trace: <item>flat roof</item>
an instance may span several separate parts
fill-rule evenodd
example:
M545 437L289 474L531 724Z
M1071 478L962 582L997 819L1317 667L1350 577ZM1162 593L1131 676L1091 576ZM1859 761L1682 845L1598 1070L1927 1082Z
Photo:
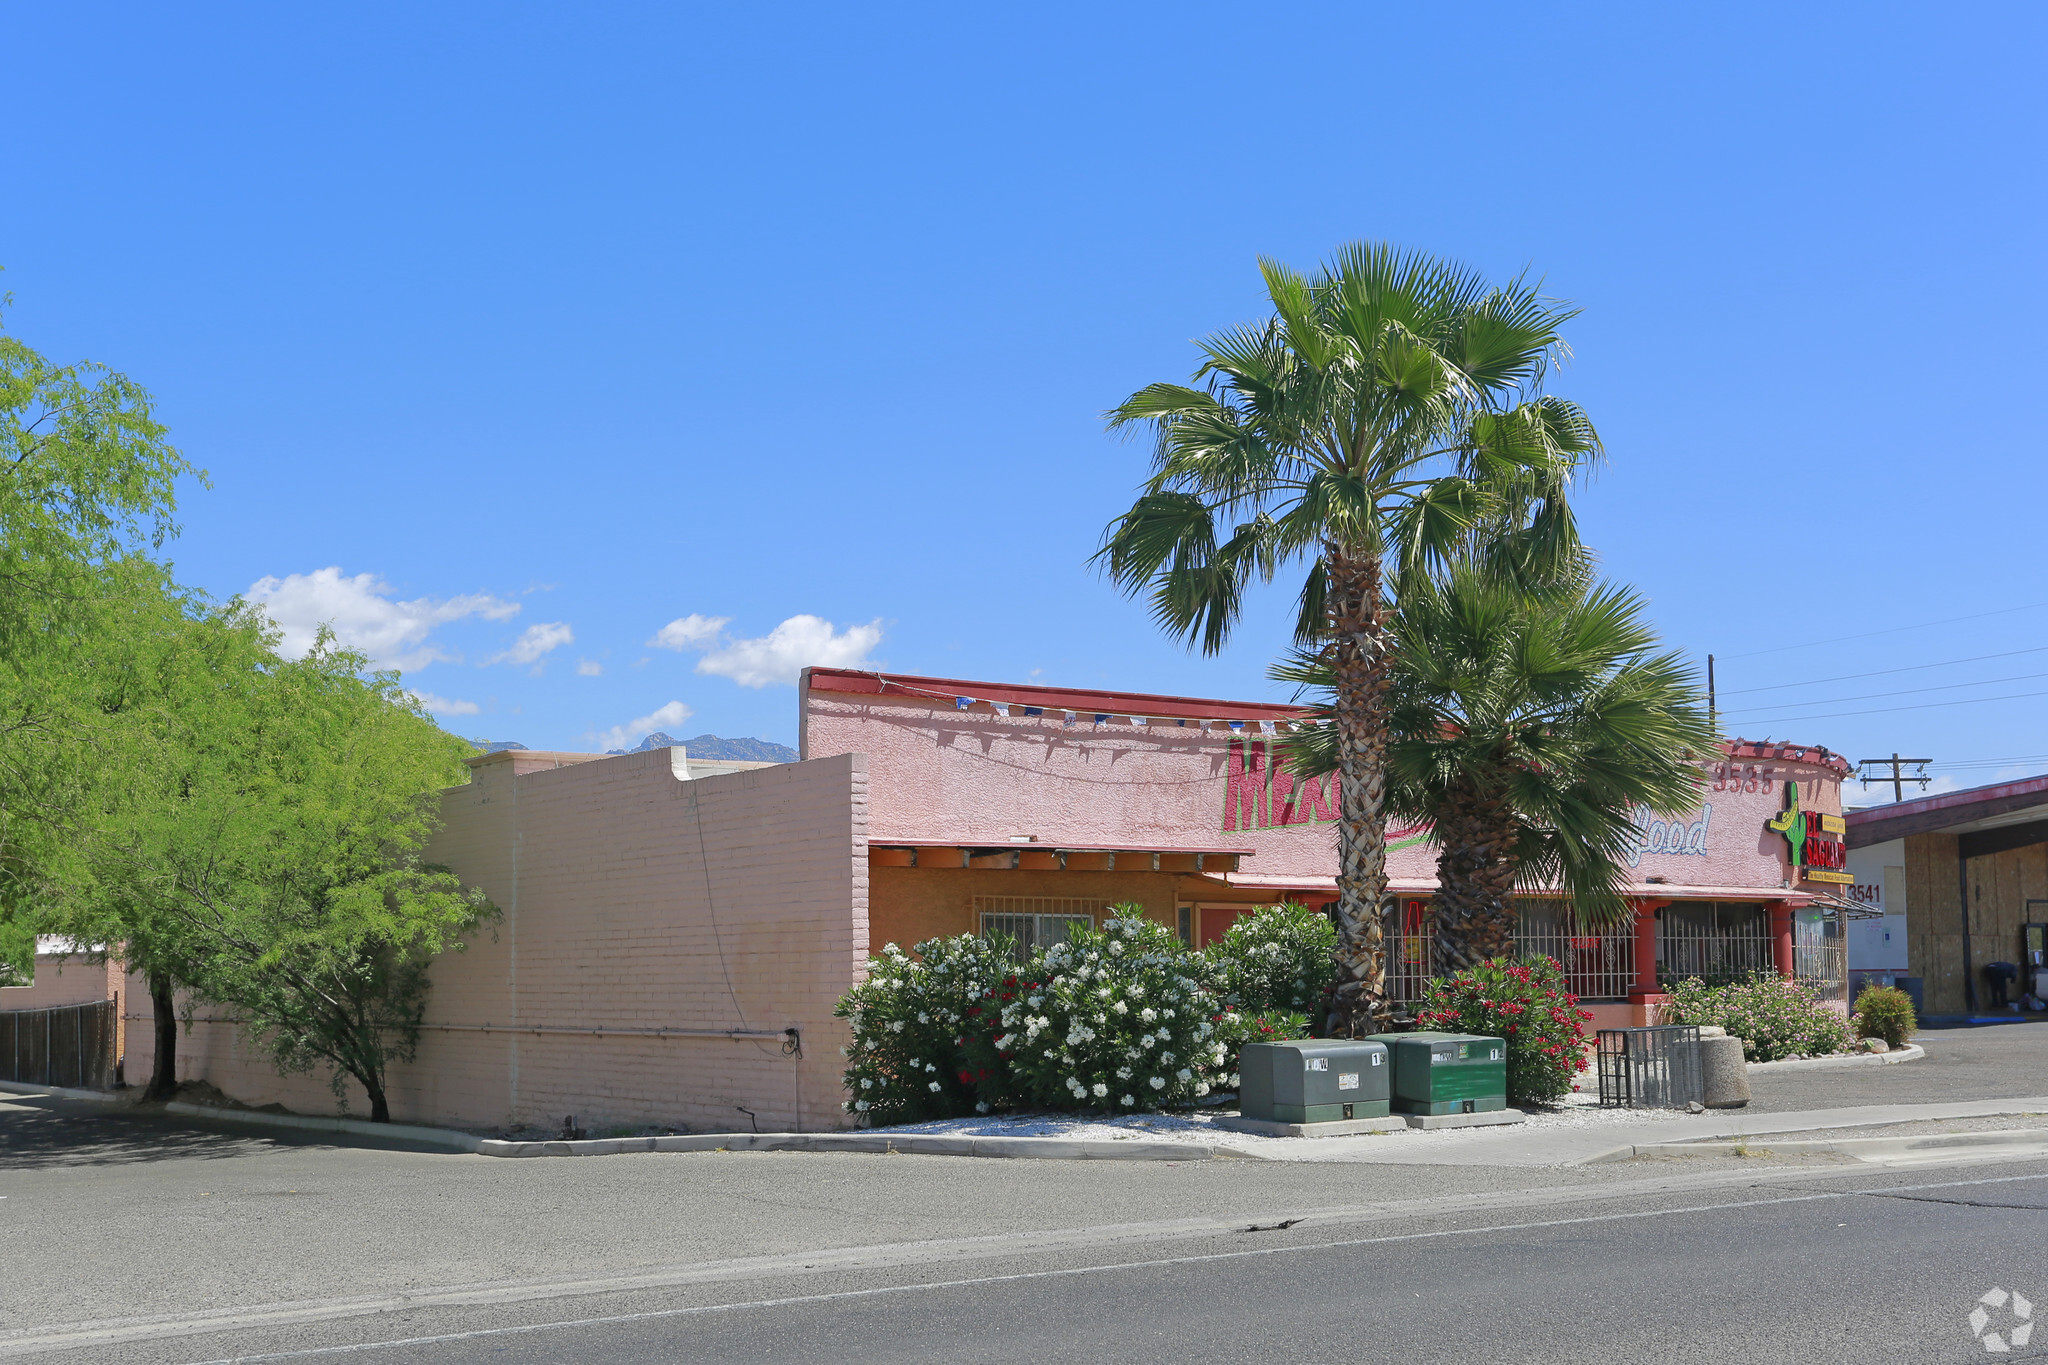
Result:
M956 704L959 698L1093 714L1135 715L1198 719L1290 719L1305 715L1308 709L1297 705L1194 698L1102 690L1088 690L816 667L805 670L804 683L811 691L897 697L908 700Z

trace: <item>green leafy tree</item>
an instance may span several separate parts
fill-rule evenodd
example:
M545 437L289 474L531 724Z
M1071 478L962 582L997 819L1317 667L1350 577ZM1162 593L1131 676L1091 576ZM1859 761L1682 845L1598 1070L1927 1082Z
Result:
M421 856L437 821L438 789L461 783L471 745L440 730L387 673L361 677L366 660L323 639L304 659L286 662L271 655L256 669L192 671L188 683L214 677L216 686L180 692L149 738L160 761L147 766L99 852L99 885L116 888L136 923L161 935L155 946L203 999L230 1006L286 1072L326 1065L339 1097L350 1079L363 1086L374 1121L388 1121L387 1068L416 1050L433 956L454 948L492 911L485 898ZM246 632L249 618L230 610L214 629Z
M103 715L95 708L92 675L104 662L109 640L136 599L149 603L164 593L163 572L145 557L173 534L176 485L182 477L204 478L170 445L147 392L125 376L88 362L60 365L0 330L0 954L19 969L28 965L39 913L65 863L78 857L104 781L118 778L102 747Z
M1666 816L1690 809L1699 797L1702 757L1714 752L1715 734L1695 675L1677 654L1662 650L1638 594L1578 572L1534 590L1480 560L1460 557L1439 574L1405 578L1391 626L1389 805L1405 817L1433 822L1440 880L1435 909L1437 970L1460 971L1515 952L1512 894L1518 885L1561 886L1585 922L1610 923L1627 915L1627 859L1639 835L1631 815L1639 805ZM1335 711L1333 676L1324 657L1299 653L1274 675L1308 687L1324 715ZM1340 761L1333 735L1315 729L1295 738L1293 764L1305 772L1328 771Z
M1162 627L1208 652L1224 647L1253 579L1270 581L1284 564L1306 562L1295 636L1318 652L1330 671L1340 784L1337 984L1328 1029L1353 1034L1384 1020L1385 781L1389 734L1387 572L1430 561L1478 520L1515 501L1530 509L1523 531L1554 547L1576 540L1564 491L1573 470L1597 452L1598 438L1579 407L1541 392L1548 368L1566 352L1559 328L1574 314L1521 279L1498 287L1465 268L1382 245L1353 245L1307 277L1272 261L1261 262L1271 317L1203 340L1195 385L1154 384L1133 394L1109 414L1113 430L1150 429L1156 440L1155 471L1132 507L1108 527L1099 559L1125 592L1145 592Z

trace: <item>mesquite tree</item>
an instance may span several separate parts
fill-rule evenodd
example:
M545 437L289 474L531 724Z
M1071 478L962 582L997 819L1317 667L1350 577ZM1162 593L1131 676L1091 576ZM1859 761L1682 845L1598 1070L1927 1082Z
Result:
M1566 353L1559 329L1575 312L1519 279L1498 287L1460 266L1377 244L1347 246L1310 276L1262 260L1270 318L1204 338L1194 385L1156 383L1133 394L1109 414L1112 429L1150 428L1156 440L1154 473L1131 508L1109 526L1099 558L1119 588L1148 595L1162 627L1210 653L1225 645L1253 578L1271 581L1282 565L1306 560L1295 635L1329 662L1341 784L1338 979L1330 1032L1355 1034L1384 1020L1385 785L1388 571L1408 565L1419 570L1518 491L1549 490L1531 527L1561 540L1574 534L1562 492L1574 469L1598 451L1597 435L1578 406L1540 393L1549 367Z

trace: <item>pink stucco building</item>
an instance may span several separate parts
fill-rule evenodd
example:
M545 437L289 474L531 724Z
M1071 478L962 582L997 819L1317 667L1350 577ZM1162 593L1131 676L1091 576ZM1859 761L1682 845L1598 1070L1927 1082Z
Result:
M813 669L799 685L801 761L777 766L692 765L679 749L616 756L507 752L472 759L472 781L447 793L434 854L493 897L503 918L437 964L420 1057L391 1076L395 1118L494 1126L685 1124L697 1129L842 1127L839 1048L847 1039L831 1008L880 945L994 928L1031 940L1130 901L1195 944L1210 942L1250 907L1286 898L1321 904L1335 898L1335 796L1327 782L1297 783L1274 763L1275 744L1298 713L1292 707ZM1554 898L1522 903L1523 945L1563 959L1603 1024L1640 1019L1660 977L1761 967L1839 978L1839 939L1826 904L1845 764L1826 750L1736 742L1710 768L1699 809L1674 822L1642 816L1631 925L1580 926ZM203 1009L183 1051L183 1069L246 1102L329 1112L335 1103L319 1077L279 1078L234 1026ZM1393 831L1393 989L1411 999L1422 981L1434 858L1424 828ZM149 1062L148 994L131 982L126 1078L144 1080ZM1809 835L1798 865L1777 826ZM1797 783L1802 824L1787 819L1787 784Z

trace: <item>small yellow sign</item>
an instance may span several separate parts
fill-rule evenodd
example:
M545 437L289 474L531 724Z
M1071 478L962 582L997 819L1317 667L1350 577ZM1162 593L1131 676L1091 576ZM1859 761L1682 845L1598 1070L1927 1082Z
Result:
M1803 871L1804 879L1811 881L1840 884L1854 884L1855 878L1851 873L1822 869L1808 868Z
M1846 835L1846 823L1844 817L1838 815L1820 814L1817 817L1822 832L1828 835L1839 837Z
M1404 962L1411 964L1418 964L1423 961L1424 941L1418 938L1410 938L1404 941Z

